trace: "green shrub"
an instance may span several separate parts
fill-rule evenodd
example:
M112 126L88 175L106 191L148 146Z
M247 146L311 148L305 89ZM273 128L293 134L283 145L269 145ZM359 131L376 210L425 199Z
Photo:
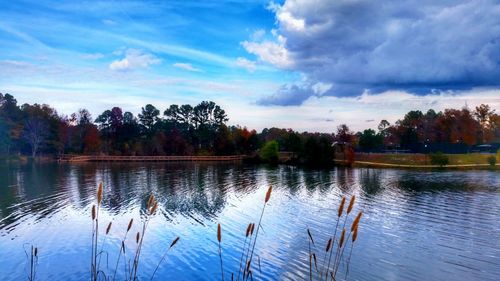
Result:
M277 141L267 141L263 146L260 151L260 155L261 159L267 162L274 163L278 162L278 154L279 146Z
M431 153L430 156L431 164L436 165L438 165L442 167L449 164L449 157L441 152L436 152L438 153Z
M487 158L487 160L490 166L495 166L496 164L496 156L492 156L494 155L490 156Z

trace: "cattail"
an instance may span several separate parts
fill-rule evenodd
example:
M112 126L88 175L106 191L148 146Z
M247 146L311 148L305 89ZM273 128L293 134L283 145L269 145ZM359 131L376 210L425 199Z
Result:
M221 242L221 226L219 222L217 230L217 239L220 244Z
M345 236L345 229L343 229L341 235L341 237L339 243L339 248L342 248L344 242Z
M307 232L310 239L313 245L314 245L314 241L311 233L309 229L307 229Z
M176 237L171 244L169 248L169 249L173 247L178 241L180 238L181 237Z
M96 216L96 207L94 204L92 207L91 217L92 215L92 220L95 220Z
M122 250L124 254L125 252L125 245L123 240L122 242Z
M252 236L254 232L255 224L256 223L252 223L250 234L250 236Z
M102 199L103 195L103 186L102 182L100 182L98 188L97 196L97 200L98 204L101 204Z
M152 194L151 194L148 200L147 207L148 211L149 210L153 203L154 199L154 195Z
M353 232L358 226L360 220L363 214L363 212L360 212L356 217L353 222L351 228L351 232Z
M246 230L246 236L247 238L250 234L251 228L252 228L252 224L250 223L249 223Z
M150 213L150 214L154 214L155 213L158 206L158 202L156 201L155 201Z
M349 214L351 212L355 202L355 198L356 198L354 194L351 198L350 202L349 203L348 209L347 210L347 214Z
M330 248L331 250L332 243L332 239L331 237L328 241L326 248L326 252L329 252Z
M34 256L37 257L38 249L39 248L35 247L34 252Z
M272 190L272 186L270 186L266 194L265 201L266 204L269 200L271 195Z
M340 205L338 209L338 217L342 217L341 216L343 212L344 207L346 199L345 197L342 197Z
M136 242L138 245L140 237L140 232L137 232L136 237Z
M110 222L107 227L106 230L106 235L109 233L112 225L112 222Z
M354 230L352 238L352 242L354 243L356 241L358 233L358 229L357 226Z
M317 270L318 266L317 268L317 259L315 253L312 253L312 257L313 257L316 270Z
M130 219L127 229L127 233L131 228L133 223L133 219L134 218Z

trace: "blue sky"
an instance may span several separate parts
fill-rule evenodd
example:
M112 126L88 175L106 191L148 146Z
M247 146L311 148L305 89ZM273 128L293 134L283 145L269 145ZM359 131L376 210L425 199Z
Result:
M497 1L387 1L382 5L367 1L333 1L327 0L270 2L266 1L1 1L0 10L0 92L13 94L20 103L49 103L62 114L69 114L83 107L88 108L95 117L106 109L117 106L136 113L148 102L163 110L170 104L196 104L203 100L212 100L224 107L229 115L231 123L258 129L273 126L292 128L301 131L333 131L338 124L346 123L357 130L376 126L381 118L393 122L408 110L419 109L471 106L488 102L493 108L500 109L500 5Z

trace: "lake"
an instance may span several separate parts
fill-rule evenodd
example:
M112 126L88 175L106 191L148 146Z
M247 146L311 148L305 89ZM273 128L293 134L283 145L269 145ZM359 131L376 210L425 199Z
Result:
M26 280L29 271L25 249L34 244L40 249L36 280L90 280L91 224L90 212L98 183L104 182L104 198L100 214L101 232L111 220L113 225L108 236L102 235L105 255L100 262L106 273L113 272L122 239L130 219L135 218L131 233L126 241L127 251L135 251L135 233L141 230L140 220L144 217L145 204L150 193L154 193L159 202L158 213L152 217L145 235L139 268L139 280L148 280L161 257L174 238L179 236L180 240L170 251L157 272L156 280L221 280L217 238L217 223L222 224L222 251L226 280L230 280L230 272L237 272L247 224L258 221L264 202L265 193L269 185L273 186L273 192L265 211L255 251L259 261L254 263L254 280L309 280L308 236L306 229L310 229L315 240L318 262L322 264L325 244L335 227L340 197L356 194L357 200L353 213L364 211L349 268L348 280L500 280L500 173L493 171L418 171L409 170L336 168L325 170L316 170L287 166L270 167L239 164L179 163L112 163L58 164L0 165L0 280ZM343 281L345 274L343 261L338 278ZM120 264L120 274L125 266Z

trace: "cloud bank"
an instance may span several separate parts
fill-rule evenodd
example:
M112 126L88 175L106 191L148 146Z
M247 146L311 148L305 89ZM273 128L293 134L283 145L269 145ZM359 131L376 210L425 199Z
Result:
M262 105L299 105L312 96L334 96L341 97L358 96L364 93L380 93L392 90L399 90L421 95L449 90L464 90L482 87L500 87L500 2L492 0L464 1L448 1L408 0L379 2L366 0L351 1L343 0L336 1L326 0L287 0L283 5L271 4L268 8L275 13L277 28L272 31L273 37L241 42L242 46L261 61L279 68L302 73L305 79L293 85L285 85L272 95L257 101ZM314 89L318 83L331 86L323 92Z
M110 69L119 71L132 70L142 68L147 68L152 65L158 64L162 61L153 55L148 53L144 53L143 51L135 49L127 49L124 59L113 61L109 66Z

